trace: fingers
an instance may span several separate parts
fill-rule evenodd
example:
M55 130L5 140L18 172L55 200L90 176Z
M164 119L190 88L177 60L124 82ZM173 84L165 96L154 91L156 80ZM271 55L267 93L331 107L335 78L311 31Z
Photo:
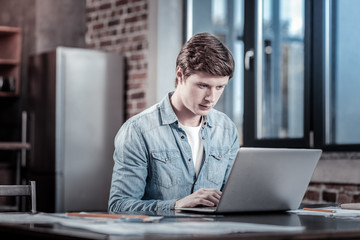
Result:
M222 192L216 189L213 190L215 190L212 195L214 197L219 200L220 200L222 193Z
M201 189L197 190L194 194L199 194L201 196L205 196L203 197L209 196L213 197L219 200L221 198L222 192L216 189Z
M201 205L210 206L217 206L221 197L221 193L219 190L213 189L201 189L198 191L200 191L199 193L201 197L202 201L201 200Z
M199 205L210 206L217 206L221 197L222 192L216 189L200 189L185 198L178 200L175 204L175 208L178 207L194 207Z
M217 205L216 201L213 201L205 199L199 199L198 204L194 205L197 206L204 206L213 207Z
M205 199L211 202L213 204L210 206L216 206L219 202L219 198L217 198L211 195L210 195Z

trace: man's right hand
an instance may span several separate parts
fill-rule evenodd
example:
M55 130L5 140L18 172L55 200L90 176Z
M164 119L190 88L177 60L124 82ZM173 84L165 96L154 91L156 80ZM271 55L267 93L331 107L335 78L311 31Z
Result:
M175 206L175 210L176 208L185 207L195 207L199 205L201 205L213 207L218 205L222 192L216 189L208 189L204 188L198 190L190 195L186 197L176 201Z

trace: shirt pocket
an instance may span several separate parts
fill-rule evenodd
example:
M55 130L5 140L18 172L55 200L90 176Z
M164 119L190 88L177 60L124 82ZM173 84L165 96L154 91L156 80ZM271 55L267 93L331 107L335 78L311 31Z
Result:
M180 181L181 172L179 167L181 160L180 152L177 150L169 150L165 151L152 151L151 154L152 158L150 171L152 172L153 178L153 182L157 185L162 187L169 188L179 183Z
M207 177L209 181L221 187L223 183L225 176L226 170L229 162L230 152L230 148L226 147L224 148L214 148L210 149L210 150L207 163L208 165L208 177Z

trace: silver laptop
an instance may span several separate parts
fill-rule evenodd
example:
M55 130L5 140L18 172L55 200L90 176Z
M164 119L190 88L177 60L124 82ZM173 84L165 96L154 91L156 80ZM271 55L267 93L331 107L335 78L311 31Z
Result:
M226 184L223 190L221 198L217 207L176 208L179 210L186 211L209 212L223 213L238 212L273 211L282 211L299 208L302 200L322 152L322 150L316 149L298 149L276 148L251 148L241 147L238 152L230 174Z

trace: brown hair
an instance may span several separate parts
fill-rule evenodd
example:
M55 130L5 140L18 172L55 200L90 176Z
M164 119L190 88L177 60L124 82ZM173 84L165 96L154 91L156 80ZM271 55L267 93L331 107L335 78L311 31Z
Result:
M184 79L187 79L194 71L198 71L205 72L211 75L216 76L227 76L232 77L234 72L234 60L232 55L228 48L218 39L214 36L208 33L200 33L195 35L186 42L182 48L177 58L176 62L176 66L181 68L183 72ZM176 77L175 86L176 88L178 81Z

